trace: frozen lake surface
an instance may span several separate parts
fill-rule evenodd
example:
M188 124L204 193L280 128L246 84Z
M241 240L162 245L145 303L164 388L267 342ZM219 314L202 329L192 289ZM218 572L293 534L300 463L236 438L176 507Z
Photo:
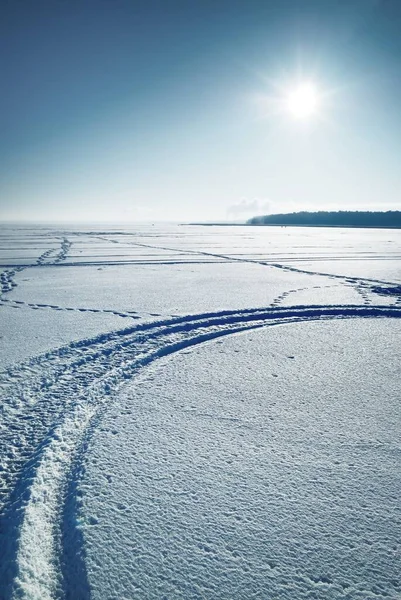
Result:
M103 224L89 227L3 227L0 231L1 406L0 426L0 598L59 599L119 598L158 599L369 599L401 597L401 503L400 389L401 233L395 230L161 225L109 226Z

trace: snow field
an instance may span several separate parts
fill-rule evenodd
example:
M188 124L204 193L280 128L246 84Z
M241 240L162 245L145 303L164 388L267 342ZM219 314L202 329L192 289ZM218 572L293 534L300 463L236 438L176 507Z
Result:
M0 415L0 598L44 599L77 598L299 598L399 598L400 592L399 503L399 342L401 307L400 269L401 237L399 231L338 229L164 226L159 224L135 226L1 228L0 233L1 410Z
M85 460L85 473L79 487L89 583L95 598L114 597L167 598L397 598L401 592L400 568L401 507L397 499L400 483L398 432L401 414L398 372L399 358L393 354L393 342L401 337L400 321L372 320L298 323L240 334L197 346L155 365L124 390L93 435Z

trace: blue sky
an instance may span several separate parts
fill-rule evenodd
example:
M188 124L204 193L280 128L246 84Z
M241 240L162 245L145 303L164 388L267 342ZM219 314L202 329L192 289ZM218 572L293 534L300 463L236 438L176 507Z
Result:
M198 1L58 0L46 1L8 0L1 4L0 49L3 93L0 98L0 218L16 220L200 220L243 219L258 213L321 209L401 209L401 35L401 3L397 0L330 0ZM312 81L321 95L319 113L300 123L287 112L271 110L271 106L302 81Z

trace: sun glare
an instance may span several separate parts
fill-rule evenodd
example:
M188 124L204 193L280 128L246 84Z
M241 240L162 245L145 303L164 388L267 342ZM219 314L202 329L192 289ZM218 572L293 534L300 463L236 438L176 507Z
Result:
M319 97L316 88L311 83L303 83L289 93L286 99L286 108L294 118L301 119L307 119L317 112L319 101Z

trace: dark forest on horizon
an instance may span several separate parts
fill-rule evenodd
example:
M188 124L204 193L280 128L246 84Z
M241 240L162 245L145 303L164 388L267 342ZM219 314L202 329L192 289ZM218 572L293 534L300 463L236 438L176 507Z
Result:
M335 227L352 227L391 228L401 228L401 211L318 211L314 212L302 211L300 212L255 216L247 221L247 225L279 225L308 226Z

